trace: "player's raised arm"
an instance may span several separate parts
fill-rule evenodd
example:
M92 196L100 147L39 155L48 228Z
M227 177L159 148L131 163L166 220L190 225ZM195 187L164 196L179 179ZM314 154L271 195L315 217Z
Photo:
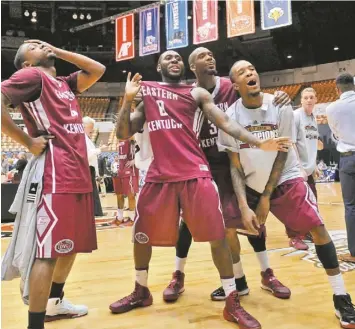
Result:
M197 87L192 90L192 94L200 107L203 111L207 118L219 128L235 138L243 142L248 144L253 145L265 151L281 151L288 152L289 142L289 137L282 137L265 140L261 140L257 138L251 133L249 132L237 122L231 119L222 111L214 104L213 99L209 92L202 88Z
M124 98L122 106L117 116L116 133L117 138L122 139L127 139L129 138L139 131L142 130L145 120L144 106L142 102L138 105L133 113L131 113L132 102L135 98L141 87L141 82L142 76L138 73L135 74L131 81L131 73L129 72L127 76L127 79Z

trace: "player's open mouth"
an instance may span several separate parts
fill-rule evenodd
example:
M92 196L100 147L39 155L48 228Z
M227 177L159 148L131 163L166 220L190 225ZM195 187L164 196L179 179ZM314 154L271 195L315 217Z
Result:
M251 80L247 82L247 85L250 86L254 86L258 83L257 82L256 80Z

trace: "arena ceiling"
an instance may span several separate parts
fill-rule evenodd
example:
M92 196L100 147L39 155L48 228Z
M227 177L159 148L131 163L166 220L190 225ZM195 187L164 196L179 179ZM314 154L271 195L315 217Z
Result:
M220 74L226 75L232 63L238 59L246 59L254 63L260 72L308 66L355 58L355 45L354 41L355 21L355 1L292 1L293 22L291 26L270 31L260 31L260 2L255 3L257 30L256 35L226 39L225 2L219 1L219 40L205 45L215 53ZM9 35L17 36L22 34L17 31L23 31L27 37L45 40L57 46L84 53L104 63L108 68L102 80L111 82L124 80L124 70L138 71L143 73L145 79L158 79L155 68L158 55L138 57L131 61L116 63L114 59L114 25L110 22L74 33L68 31L74 27L92 21L123 12L154 2L155 1L106 1L102 2L90 1L29 1L18 2L2 1L2 36ZM2 80L14 72L12 62L15 51L14 47L6 46L2 42ZM192 19L189 23L190 39L190 45L179 51L186 60L190 52L196 47L192 45ZM58 62L58 72L66 75L73 68L69 65ZM163 10L162 6L161 35L161 47L165 50L165 36ZM33 11L36 11L37 23L32 23L30 19ZM138 43L138 24L136 24L136 38ZM187 70L187 78L192 78L191 73ZM27 9L29 16L23 15ZM73 14L77 14L77 19L73 19ZM80 19L80 14L84 14L84 19ZM52 25L52 12L54 20ZM191 11L191 1L189 7ZM87 19L89 13L90 20ZM333 49L338 46L338 50Z

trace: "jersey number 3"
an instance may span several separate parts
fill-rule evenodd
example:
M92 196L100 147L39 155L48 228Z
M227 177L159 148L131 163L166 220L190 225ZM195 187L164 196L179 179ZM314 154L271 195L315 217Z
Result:
M168 116L168 114L165 109L165 105L163 101L161 100L156 100L157 106L158 104L159 111L161 116Z
M212 135L218 134L217 133L218 131L216 126L209 120L208 121L208 122L210 126L209 134L210 133Z

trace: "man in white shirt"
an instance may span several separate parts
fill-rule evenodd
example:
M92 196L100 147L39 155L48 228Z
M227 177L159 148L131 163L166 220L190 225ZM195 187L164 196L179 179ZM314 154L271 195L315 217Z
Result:
M313 113L314 108L317 102L316 91L312 88L305 88L301 94L301 103L302 107L294 111L295 133L295 145L297 154L300 162L302 175L306 181L317 199L317 192L314 177L319 177L319 171L316 165L317 152L319 147L318 137L319 137L317 121ZM309 246L302 241L302 237L297 233L287 228L287 234L290 239L289 245L299 250L307 250Z
M336 84L340 99L328 106L326 110L329 125L332 132L338 141L337 145L337 149L340 153L340 169L339 173L345 210L345 216L347 231L349 254L340 256L341 260L355 263L355 102L354 79L352 75L348 73L343 73L336 78Z
M245 143L239 141L220 130L218 140L219 151L227 151L231 162L231 173L233 185L237 197L243 223L250 233L258 234L270 211L287 227L302 234L310 232L314 240L316 252L326 272L333 291L333 298L334 306L342 328L355 328L355 310L352 304L350 295L346 291L344 281L340 271L335 247L326 229L319 213L317 203L314 195L307 183L302 178L296 153L294 147L290 148L288 153L282 152L263 152ZM235 103L230 106L226 113L230 118L238 122L246 129L262 139L280 136L294 137L294 120L292 106L276 107L273 103L273 95L261 93L259 76L254 66L249 62L242 60L236 62L231 69L230 76L235 88L241 96Z
M104 145L103 144L100 148L96 148L95 144L91 141L90 137L94 129L95 124L95 120L87 116L83 118L83 122L85 134L86 143L88 160L89 164L93 189L94 204L95 216L103 216L103 213L97 187L96 180L96 176L99 172L98 167L98 155L103 151L101 150L108 146Z

